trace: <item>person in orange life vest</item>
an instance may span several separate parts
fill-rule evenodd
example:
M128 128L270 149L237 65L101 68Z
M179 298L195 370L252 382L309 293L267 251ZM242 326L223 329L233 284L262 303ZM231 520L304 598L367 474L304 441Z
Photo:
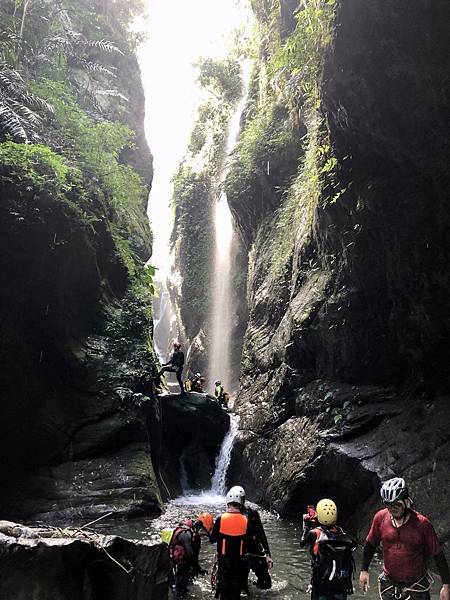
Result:
M239 600L245 567L244 558L247 544L253 533L249 519L241 513L241 497L234 492L232 488L227 494L227 511L216 519L210 538L211 543L217 543L217 555L218 573L216 597L222 600Z
M317 505L316 512L312 507L308 507L308 514L303 515L304 526L301 541L301 547L309 547L311 556L312 576L310 588L312 600L346 600L347 596L353 593L353 586L352 582L354 570L354 560L352 554L357 546L356 541L348 534L336 525L337 519L337 506L331 499L323 499Z
M261 589L270 589L272 584L271 578L269 572L273 565L269 545L260 516L258 511L245 505L245 491L243 487L239 486L235 486L230 489L229 494L233 494L239 499L241 513L248 518L253 534L248 540L245 558L245 570L243 574L242 591L249 595L248 584L248 577L251 569L257 577L256 586Z
M201 536L205 535L209 537L209 533L212 528L213 517L208 513L202 513L194 524L191 519L187 519L184 523L175 528L169 547L169 551L171 571L170 583L176 598L181 598L186 594L189 582L196 576L206 574L206 571L201 568L199 562L199 555L201 544Z
M375 513L363 551L363 557L360 578L360 587L365 592L369 586L369 566L377 547L382 545L383 571L379 578L380 597L384 600L394 599L429 600L430 581L427 572L427 560L433 556L443 585L440 594L440 600L450 600L449 585L450 581L448 564L434 529L429 520L423 515L412 509L412 502L404 478L395 477L383 483L380 492L385 508Z
M181 350L181 344L177 341L173 341L173 349L174 351L170 359L167 363L162 364L162 367L158 373L158 379L165 371L171 372L175 372L177 380L180 386L181 394L185 395L185 392L182 380L182 374L184 366L184 354Z

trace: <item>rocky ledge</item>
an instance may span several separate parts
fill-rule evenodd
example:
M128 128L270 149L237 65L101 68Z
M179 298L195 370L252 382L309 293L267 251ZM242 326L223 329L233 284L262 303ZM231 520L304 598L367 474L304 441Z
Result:
M30 528L7 521L0 521L0 562L2 574L0 581L0 597L10 600L47 600L102 600L106 597L110 600L163 600L167 598L168 588L167 576L168 568L168 556L165 544L155 544L145 541L129 540L114 536L105 536L84 530L47 528L43 529Z
M162 421L162 445L161 470L166 487L161 486L161 492L175 496L181 494L184 488L195 490L208 489L215 469L215 459L219 453L223 439L228 430L230 421L229 416L217 403L212 396L194 392L189 392L184 395L170 394L160 396Z

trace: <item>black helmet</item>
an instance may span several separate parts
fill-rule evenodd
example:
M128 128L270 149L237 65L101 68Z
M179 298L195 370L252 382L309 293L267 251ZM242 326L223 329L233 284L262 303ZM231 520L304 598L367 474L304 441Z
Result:
M197 372L195 375L196 378L201 378L201 373Z
M216 387L217 385L221 385L221 381L220 380L218 380L216 381L215 382Z
M404 478L397 477L389 480L383 483L380 492L381 497L385 503L392 503L409 498L409 492L406 484Z

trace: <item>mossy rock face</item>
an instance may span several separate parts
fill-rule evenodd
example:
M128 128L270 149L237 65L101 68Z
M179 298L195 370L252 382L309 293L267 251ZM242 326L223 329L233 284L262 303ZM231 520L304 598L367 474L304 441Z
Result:
M449 299L450 280L446 257L450 256L448 187L450 157L446 119L450 106L443 56L450 48L444 25L450 17L450 5L443 0L433 3L433 16L425 5L391 1L369 9L356 0L325 3L336 8L329 46L318 63L324 66L317 81L314 109L317 136L309 121L298 167L303 179L281 181L277 197L293 202L295 219L285 220L289 227L282 269L270 269L272 240L276 240L283 223L283 205L262 201L257 186L237 188L233 209L251 249L248 282L249 318L243 349L244 360L236 408L241 415L238 447L234 455L233 473L244 473L254 497L282 513L294 516L307 503L335 495L354 527L363 532L379 502L379 481L397 475L408 479L419 510L427 510L445 540L449 534L445 495L449 458L448 411ZM268 51L262 54L258 98L269 95L264 87ZM309 180L314 193L314 203L301 193ZM274 161L270 177L282 176L283 171ZM318 3L306 2L303 16ZM231 183L240 185L239 172ZM266 31L272 27L272 21L265 20Z
M0 443L2 456L7 457L0 468L7 484L0 495L1 510L12 518L30 519L37 513L46 518L93 516L112 510L121 514L159 513L160 508L159 492L152 468L150 454L153 446L159 454L158 414L152 394L151 375L156 361L149 339L152 324L148 302L136 290L108 229L101 221L94 230L81 220L79 211L69 202L64 202L45 187L37 193L31 186L3 179L0 227L2 243L0 284L2 297L1 320L1 417L6 429ZM78 491L71 508L72 484L68 473L82 478L89 469L95 474L110 463L112 479L103 481L99 500L92 499L87 489ZM123 451L128 458L130 471L124 463L121 471L128 484L128 493L112 478L114 461Z

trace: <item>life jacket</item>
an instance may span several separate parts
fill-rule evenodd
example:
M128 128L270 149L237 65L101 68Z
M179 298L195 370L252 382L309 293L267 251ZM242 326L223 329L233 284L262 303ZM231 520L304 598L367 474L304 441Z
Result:
M318 527L313 530L316 536L316 541L312 549L313 587L328 588L338 593L353 594L353 587L352 580L354 576L355 568L353 553L356 548L356 542L346 533L340 527L325 528Z
M220 526L219 531L221 538L218 544L218 553L222 556L228 556L232 555L237 556L243 556L245 551L244 540L247 533L248 523L248 518L240 513L222 513L220 520Z
M169 555L172 562L176 565L186 564L187 560L186 551L183 545L179 539L181 533L188 531L192 533L192 530L187 526L178 526L173 532L170 544L169 545Z

